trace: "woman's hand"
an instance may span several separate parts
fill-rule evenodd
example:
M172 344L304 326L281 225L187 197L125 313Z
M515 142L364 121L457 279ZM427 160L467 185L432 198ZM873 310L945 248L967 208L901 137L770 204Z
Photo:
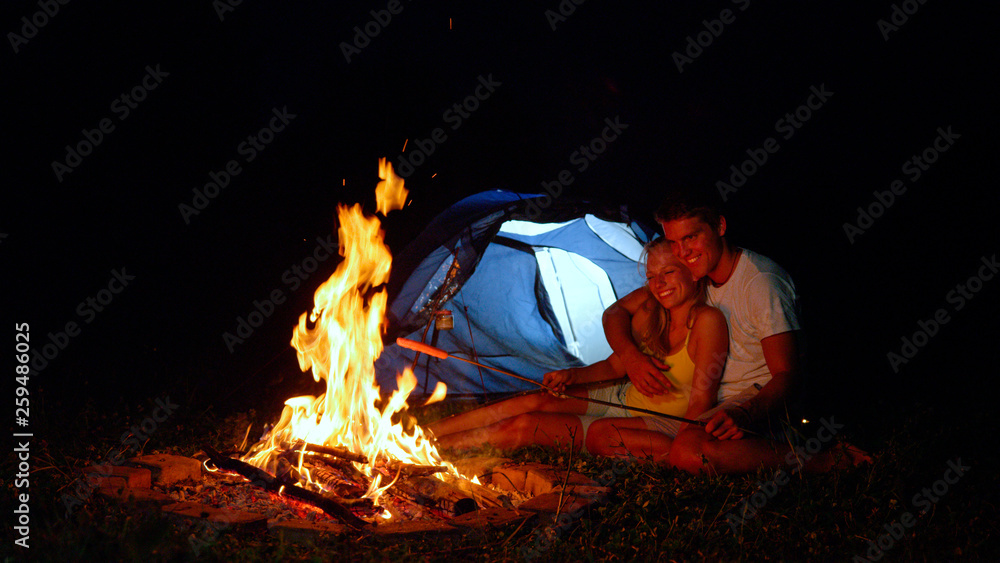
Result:
M543 377L543 384L549 388L551 393L558 395L564 394L566 387L575 383L578 378L578 373L577 368L567 368L569 369L558 370L546 373Z

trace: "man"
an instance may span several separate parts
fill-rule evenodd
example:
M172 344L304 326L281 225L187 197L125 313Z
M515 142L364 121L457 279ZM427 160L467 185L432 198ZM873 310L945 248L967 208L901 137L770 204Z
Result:
M780 420L787 417L787 410L801 377L798 297L793 283L787 272L768 258L730 244L726 238L726 219L711 205L692 194L674 192L655 214L673 251L691 271L695 279L708 278L708 304L720 309L726 318L730 335L729 355L715 372L722 375L718 395L719 405L698 418L708 421L705 427L689 425L675 437L669 456L669 464L693 473L707 470L722 473L748 472L762 466L778 468L788 463L790 447L759 436L780 429ZM624 365L633 384L648 397L663 394L669 387L669 383L654 363L638 349L629 332L630 313L624 303L628 295L604 312L604 327L610 345ZM829 451L811 458L802 469L820 471L829 469L835 461ZM752 429L758 436L744 436L742 429Z

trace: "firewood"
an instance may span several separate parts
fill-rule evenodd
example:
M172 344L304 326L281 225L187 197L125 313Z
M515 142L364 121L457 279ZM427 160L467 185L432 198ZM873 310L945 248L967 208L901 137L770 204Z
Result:
M367 457L361 454L357 454L346 449L307 443L299 441L295 443L282 442L281 446L283 449L290 450L297 452L303 451L324 454L354 462L364 464L368 463Z
M447 466L437 466L410 464L391 460L383 466L385 470L384 473L390 476L394 476L398 473L405 476L426 476L447 471Z
M361 487L367 488L368 479L363 473L357 470L352 462L345 460L321 454L307 453L303 457L303 463L309 467L320 467L334 471L338 474L343 476L345 480L355 483L359 483Z
M213 464L222 469L235 472L268 491L276 492L310 503L349 526L356 529L362 529L368 527L368 523L354 515L351 511L333 500L293 484L283 483L274 476L258 468L236 459L225 457L209 446L203 444L202 449L209 457Z
M350 497L359 496L365 492L366 486L361 485L357 482L346 478L338 471L323 466L315 465L309 469L309 473L311 480L325 490L342 497L346 496Z
M397 480L391 487L393 498L401 500L422 508L434 508L444 510L438 501L421 493L411 484L403 480Z
M470 496L483 508L495 508L499 507L508 508L513 508L513 504L508 496L493 490L483 485L474 483L465 479L456 479L450 483Z
M410 487L421 496L434 502L434 505L456 515L464 514L478 509L478 504L471 496L454 485L432 477L401 477L397 484L401 483Z
M299 472L293 464L283 455L277 459L277 466L275 471L275 475L278 480L284 483L295 483L299 482L300 478Z

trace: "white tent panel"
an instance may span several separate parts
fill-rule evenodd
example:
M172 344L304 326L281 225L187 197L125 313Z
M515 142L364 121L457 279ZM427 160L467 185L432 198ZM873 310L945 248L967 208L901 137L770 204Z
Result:
M535 236L559 229L564 226L578 221L580 219L574 219L570 221L557 223L540 223L518 220L508 220L504 222L498 233L503 233L516 235Z
M606 359L612 352L605 338L601 322L603 311L617 300L610 280L604 270L588 259L575 253L552 247L534 247L542 282L548 294L552 308L564 337L568 350L586 364Z
M635 233L625 224L617 222L611 222L600 219L588 213L585 217L586 223L595 234L610 246L631 260L638 262L643 246L636 239Z

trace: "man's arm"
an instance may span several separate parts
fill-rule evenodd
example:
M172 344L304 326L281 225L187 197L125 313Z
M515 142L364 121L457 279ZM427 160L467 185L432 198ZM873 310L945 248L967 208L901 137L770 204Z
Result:
M763 354L772 378L754 398L742 406L753 421L764 419L771 414L784 412L786 402L790 400L801 378L800 357L797 341L800 331L790 331L767 337L761 340Z
M739 429L739 425L746 425L765 418L770 414L783 412L785 404L791 397L800 379L800 360L799 349L796 341L800 331L796 330L772 335L761 340L763 354L772 378L752 399L740 407L726 410L716 414L706 425L706 431L719 439L739 439L744 435Z
M671 387L669 381L661 372L659 367L647 356L641 352L632 337L631 330L631 318L646 300L652 298L648 288L643 287L636 290L619 300L604 312L602 322L608 342L625 369L627 375L638 390L645 395L650 397L663 394Z

